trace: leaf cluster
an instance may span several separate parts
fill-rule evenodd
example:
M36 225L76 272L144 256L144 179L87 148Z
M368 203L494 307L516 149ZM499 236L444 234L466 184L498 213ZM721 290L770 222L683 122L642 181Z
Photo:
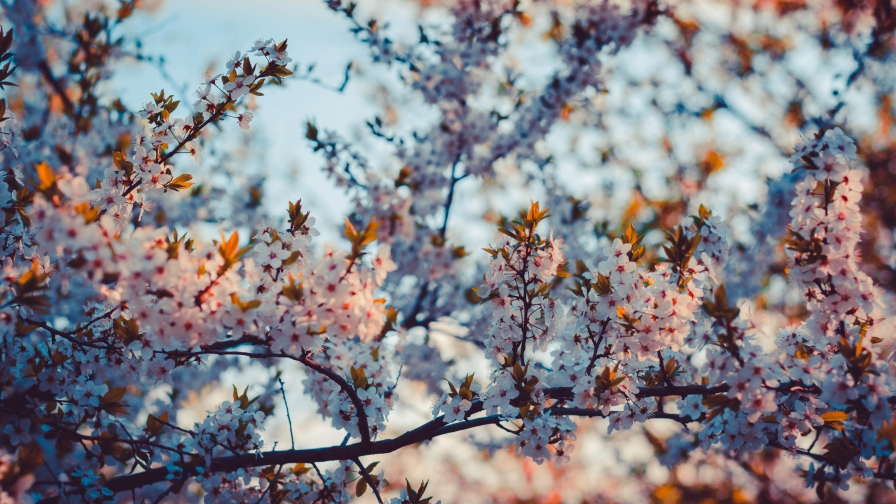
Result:
M627 375L618 375L618 369L621 361L611 368L609 365L605 367L601 373L595 377L594 381L595 385L595 394L598 395L606 392L614 388L623 382L627 377Z
M192 180L192 175L187 173L183 173L174 178L169 182L165 186L165 190L172 190L176 192L181 190L188 189L195 184ZM170 174L170 167L165 170Z
M732 323L739 315L740 309L736 307L729 307L724 283L714 289L713 300L706 298L703 303L702 308L705 313L709 316L725 325Z
M249 407L257 401L261 396L256 396L255 398L249 399L247 394L248 386L246 387L242 393L239 393L237 387L233 384L233 402L238 403L239 407L244 411L247 411Z
M351 256L353 260L364 256L363 248L370 243L376 240L377 236L377 231L381 223L376 218L372 218L362 231L358 231L349 219L345 219L345 229L344 234L352 246Z
M448 394L451 398L458 396L465 400L471 401L478 393L472 390L471 387L473 382L474 374L469 374L465 378L458 389L451 382L447 380L450 390Z
M373 386L373 384L366 375L365 371L363 367L350 367L350 374L351 382L356 390L365 390Z
M587 298L590 292L593 291L599 296L607 296L613 292L612 286L608 277L596 271L597 280L592 280L592 272L582 260L576 260L576 272L570 275L575 279L575 286L566 288L578 297Z
M704 397L702 403L708 409L706 416L705 421L708 422L717 416L723 414L725 410L739 411L740 407L740 402L738 399L729 397L725 394L712 394Z
M309 233L309 228L305 226L311 211L302 213L302 204L301 199L294 202L289 202L288 211L288 218L289 226L288 231L294 235L296 232L300 232L301 234L306 235Z
M48 309L51 305L50 299L47 295L40 293L48 288L47 281L50 275L50 272L41 273L38 258L33 258L31 268L21 275L14 284L15 288L15 296L10 303L28 307L36 313L45 314L49 313Z
M291 301L298 303L302 301L304 294L303 282L297 282L295 277L290 274L288 283L285 284L281 290L281 295L282 295Z
M249 301L242 301L236 293L231 293L230 297L231 301L235 306L239 307L242 313L245 313L249 311L257 308L261 306L261 301L257 299Z
M239 236L238 231L234 231L229 238L225 238L222 232L222 241L218 248L218 252L224 261L217 273L218 277L226 271L233 267L240 259L244 255L248 252L253 249L254 245L248 245L242 248L239 247Z
M631 248L627 254L630 261L635 262L639 262L644 255L646 250L645 246L641 245L641 241L643 240L643 235L639 235L632 224L630 223L621 237L621 241L625 244L631 244Z
M401 501L401 504L430 504L433 497L424 497L429 481L422 482L416 490L412 488L408 480L406 478L406 491L408 498Z
M532 404L531 398L539 382L538 377L533 375L528 377L529 364L522 365L516 361L516 355L506 355L504 368L510 368L510 375L514 382L514 388L519 392L518 396L510 401L511 406L519 408L521 418L526 417L533 417L538 414L539 408L538 404Z
M115 171L119 171L124 172L127 177L129 177L133 174L134 170L134 166L132 162L128 160L127 155L122 151L114 151L112 155L113 164L115 167Z
M117 336L124 346L129 346L132 342L142 340L143 334L140 332L139 325L136 319L125 319L124 316L120 316L113 321L113 333Z
M10 52L13 40L14 27L5 32L0 25L0 63L6 62L4 66L0 69L0 90L5 89L4 86L13 86L17 87L19 85L7 80L16 70L18 67L17 65L10 67L12 62L11 59L15 54ZM0 111L0 122L6 119L4 115L6 104L5 100L0 100L2 104L2 111Z
M194 239L187 239L186 234L179 236L176 228L173 232L173 237L166 237L166 251L169 259L177 259L181 249L189 252L193 250L194 243Z
M152 414L147 415L146 425L144 429L148 437L152 438L157 436L161 433L165 426L165 423L168 423L169 416L168 412L164 412L157 417Z
M528 210L520 212L518 220L513 221L506 227L499 227L498 231L510 237L519 243L531 243L538 244L541 240L534 232L541 221L551 216L548 209L541 210L538 202L531 202Z
M702 308L707 315L715 319L717 327L721 329L716 335L716 340L710 342L724 349L742 364L743 364L738 343L742 335L733 322L739 315L740 309L733 306L729 307L724 283L715 288L713 297L714 301L706 298L703 303Z
M356 485L355 492L356 497L361 497L366 491L368 487L367 478L360 474ZM369 477L378 488L380 485L379 476L374 474L372 472L379 463L379 461L375 461L365 467L365 471Z
M701 237L699 233L692 236L688 236L688 232L680 225L670 231L665 231L666 237L670 244L662 246L667 256L667 261L671 263L673 269L679 276L678 284L680 288L684 287L690 279L684 272L686 267L700 243Z
M665 382L665 377L671 380L677 376L685 374L686 372L685 368L679 364L675 358L668 358L665 361L659 371L659 373L655 373L652 368L645 372L641 377L645 384L649 386L662 386Z
M812 238L805 238L797 232L790 230L791 237L785 243L786 248L795 252L794 263L799 266L807 266L825 261L827 257L823 252L823 243L819 240Z

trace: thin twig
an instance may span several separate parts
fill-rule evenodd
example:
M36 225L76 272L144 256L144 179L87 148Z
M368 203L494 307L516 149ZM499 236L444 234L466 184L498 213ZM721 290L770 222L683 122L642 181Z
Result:
M69 115L74 115L75 111L75 107L73 103L66 93L65 89L52 73L46 61L40 61L38 64L38 69L43 77L46 79L63 103L64 107Z
M336 383L349 397L355 407L358 426L362 443L367 444L371 442L370 437L369 426L366 413L364 406L353 387L340 375L311 359L306 352L297 360L306 366L326 376Z
M295 450L293 427L284 388L284 384L282 378L278 377L278 382L279 380L281 394L283 399L289 426L289 430L291 441L291 448Z
M100 338L89 340L79 340L73 336L88 329L100 320L107 318L122 307L120 303L111 309L91 319L82 326L72 330L66 331L62 331L54 328L44 322L25 317L21 319L28 324L36 326L49 332L52 336L61 337L75 344L86 346L91 348L104 349L108 348L108 345L100 345L96 343Z
M274 485L271 483L269 483L258 499L255 504L261 504L261 503L265 496L270 490ZM274 474L274 478L276 479L282 468L283 464L281 464L277 469L275 473Z
M465 178L466 174L459 177L456 174L456 169L461 157L459 155L452 166L449 190L444 207L444 213L443 222L439 232L440 237L444 239L446 234L448 221L451 207L453 202L457 182Z
M197 457L197 455L147 440L103 437L84 435L76 432L63 429L59 427L50 425L53 428L61 433L65 436L69 436L84 441L90 441L100 443L119 443L141 446L147 446L173 452L183 456Z
M182 484L183 482L182 480L174 482L166 488L166 490L161 493L153 502L153 504L158 504L167 496L171 493L176 486Z
M194 438L197 434L196 432L186 429L180 427L162 419L155 415L152 415L155 421L157 421L171 428L189 435Z
M373 492L376 497L379 504L385 504L379 492L377 483L373 479L366 468L361 462L359 458L356 458L353 460L358 467L361 474Z
M658 350L657 355L659 359L659 365L662 378L664 383L670 387L675 387L671 380L667 374L665 367L665 363L664 358L662 354L662 351Z

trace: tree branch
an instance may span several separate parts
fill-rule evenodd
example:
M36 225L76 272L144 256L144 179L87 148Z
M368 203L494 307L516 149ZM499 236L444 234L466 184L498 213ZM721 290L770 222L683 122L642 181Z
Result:
M350 460L354 461L365 456L388 454L405 447L428 441L440 436L488 425L496 425L507 419L503 415L498 414L446 424L441 416L395 438L373 442L308 449L273 451L260 454L246 454L214 458L209 469L213 472L231 472L241 468L303 463L314 465L319 462ZM168 475L168 468L158 467L140 473L112 478L105 483L106 488L117 493L164 481ZM643 387L641 397L658 397L664 395L703 395L722 392L728 389L727 385L712 387L696 385L674 387L674 392L667 387ZM606 417L599 409L553 407L547 409L553 416ZM826 456L805 450L788 448L776 442L770 442L769 446L812 458L821 461L830 461ZM655 412L650 418L675 420L681 423L687 419L676 415ZM483 411L483 402L475 401L467 414L472 415ZM896 474L881 474L880 479L896 479Z
M93 325L99 321L112 315L115 311L120 309L122 305L119 304L111 309L91 319L82 326L72 330L66 331L57 330L44 322L25 317L22 318L22 321L45 330L55 337L61 337L69 341L74 344L86 346L91 348L102 349L106 349L110 345L100 345L95 342L103 340L101 338L90 340L78 340L72 336L87 330Z
M307 352L297 360L306 366L322 374L336 383L349 397L355 407L358 426L360 433L362 445L371 443L369 426L366 413L364 406L357 394L353 386L346 381L343 377L331 370L309 358Z
M653 397L663 397L676 396L683 397L693 395L710 395L727 392L731 387L727 384L715 385L717 386L700 385L662 386L645 386L639 387L639 392L635 395L640 398ZM545 388L545 393L551 398L559 400L572 400L574 396L570 387Z
M68 114L74 116L75 112L75 107L72 101L67 95L63 86L53 74L46 61L40 61L37 66L40 73L51 86L56 94L59 96Z
M280 390L284 403L287 419L289 425L289 429L291 444L291 449L295 449L295 443L294 439L293 426L289 410L288 405L287 399L285 393L284 384L281 378L278 377L279 384L280 386Z
M366 482L373 492L379 504L384 504L378 488L377 482L373 479L366 467L361 463L360 459L357 458L353 460L358 467L359 471Z

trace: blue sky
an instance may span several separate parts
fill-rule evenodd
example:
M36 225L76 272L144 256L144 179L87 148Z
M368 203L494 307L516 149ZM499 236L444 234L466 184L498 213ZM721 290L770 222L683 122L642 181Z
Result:
M303 68L314 63L316 76L325 83L339 86L346 66L350 61L366 70L368 59L365 46L355 41L344 18L327 9L323 1L305 0L286 2L275 0L254 0L247 2L224 0L174 0L166 2L154 12L139 14L144 18L131 20L127 26L142 28L135 35L143 42L144 54L164 56L164 73L154 64L129 63L117 72L112 84L130 108L139 109L152 93L164 88L184 101L175 115L185 115L206 69L221 72L228 57L236 50L246 51L259 38L289 39L289 55ZM306 120L314 119L322 129L334 129L350 137L380 110L368 83L354 77L342 94L322 86L292 79L283 88L265 87L265 97L260 97L250 133L256 137L253 141L267 152L262 161L246 169L263 169L269 176L266 188L270 209L285 209L286 201L300 198L313 211L322 232L339 226L343 217L350 209L346 197L324 178L320 171L321 157L313 153L304 137ZM415 13L408 4L390 3L390 8L367 12L397 21L394 32L401 34L401 28L415 27L411 20ZM226 142L244 133L230 124L218 142ZM182 98L185 89L190 95Z

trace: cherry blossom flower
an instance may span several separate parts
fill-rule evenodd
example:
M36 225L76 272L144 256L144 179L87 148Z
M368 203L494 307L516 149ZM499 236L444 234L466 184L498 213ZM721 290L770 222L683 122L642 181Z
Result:
M238 118L240 127L244 130L249 130L249 124L252 120L254 116L251 112L244 112L239 114Z

